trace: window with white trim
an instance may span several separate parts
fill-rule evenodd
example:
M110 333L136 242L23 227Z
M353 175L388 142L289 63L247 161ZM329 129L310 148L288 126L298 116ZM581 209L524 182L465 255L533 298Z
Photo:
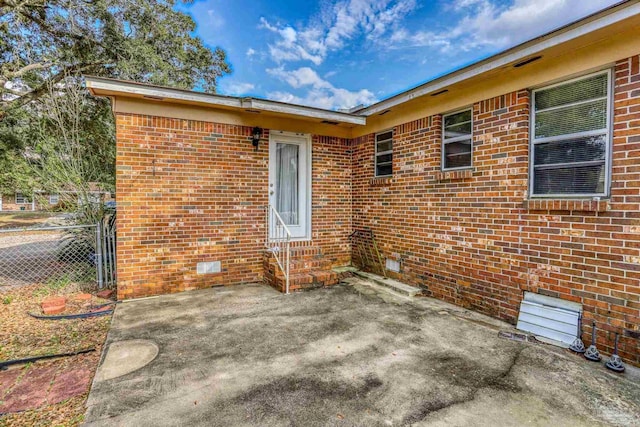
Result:
M50 194L49 197L49 204L54 205L58 204L59 202L59 195L57 194Z
M17 192L15 195L15 203L18 204L27 204L31 203L30 201L24 194Z
M389 130L387 131L375 134L375 177L381 177L392 176L393 170L392 164L393 162L393 130Z
M607 70L532 91L531 167L530 186L532 196L562 196L589 197L606 195L609 183L608 175L610 156L609 151L611 95L610 91L611 72Z
M442 170L450 170L468 168L472 167L472 110L469 109L449 114L443 116L442 156Z

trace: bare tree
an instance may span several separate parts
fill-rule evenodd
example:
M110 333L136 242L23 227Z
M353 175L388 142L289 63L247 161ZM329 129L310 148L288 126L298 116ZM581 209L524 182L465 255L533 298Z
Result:
M104 204L95 194L112 190L112 183L104 181L104 176L111 176L100 172L105 170L105 162L114 162L113 156L94 152L101 146L88 138L110 137L86 131L92 116L86 112L92 109L88 104L96 102L89 95L83 86L80 78L76 76L67 76L61 82L48 84L46 96L41 97L39 113L42 117L37 134L38 141L24 154L30 166L30 173L35 179L34 190L38 193L59 194L59 204L69 211L75 212L76 221L87 223L95 223L104 215ZM107 125L103 133L114 131Z

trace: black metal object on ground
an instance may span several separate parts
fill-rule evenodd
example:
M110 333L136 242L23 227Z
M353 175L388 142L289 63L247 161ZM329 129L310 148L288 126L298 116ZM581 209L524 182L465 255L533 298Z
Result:
M37 319L44 320L54 320L77 319L81 319L86 318L97 317L106 315L114 313L112 308L111 310L99 311L83 313L63 315L40 315L28 312L28 314L33 317ZM94 309L97 309L116 304L116 302L112 302L94 307Z
M606 362L605 366L609 369L615 372L621 373L625 371L625 367L622 360L618 354L618 344L619 334L616 332L615 339L614 351L610 359Z
M75 352L64 353L49 355L36 356L27 358L17 359L6 361L0 361L0 370L6 370L8 366L19 364L24 364L40 360L64 357L68 357L91 352L95 351L95 348L89 348L91 349L86 349Z
M592 342L590 346L585 350L584 357L588 360L598 362L601 360L601 356L599 352L596 347L596 325L595 320L592 324Z
M586 352L585 346L581 338L582 334L582 316L581 314L578 318L578 334L576 338L573 343L569 346L569 350L579 354L582 354Z

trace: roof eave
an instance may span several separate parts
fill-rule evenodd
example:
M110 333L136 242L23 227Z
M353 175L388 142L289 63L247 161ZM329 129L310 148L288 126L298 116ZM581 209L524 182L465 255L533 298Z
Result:
M363 116L280 102L254 98L246 98L218 95L150 85L92 76L85 76L86 86L94 96L131 96L144 98L157 101L171 101L179 103L194 103L214 107L242 110L253 110L288 115L308 119L316 119L324 121L353 125L365 125L367 119Z
M640 14L640 3L631 3L623 2L568 25L504 51L490 57L401 93L369 106L353 112L353 113L368 116L382 112L401 104L422 96L434 93L447 88L452 85L500 68L512 63L516 63L540 53L549 48L574 39L583 35L614 24L630 17Z

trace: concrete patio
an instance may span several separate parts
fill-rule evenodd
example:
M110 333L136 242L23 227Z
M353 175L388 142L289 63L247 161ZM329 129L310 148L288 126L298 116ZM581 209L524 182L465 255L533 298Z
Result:
M220 426L299 426L502 425L640 425L640 382L636 369L619 376L566 351L541 344L523 343L498 338L498 331L512 328L508 325L452 305L425 298L404 298L372 286L359 279L349 279L349 284L286 296L260 284L194 291L119 304L106 345L126 340L144 340L159 349L157 355L149 364L125 375L109 379L114 372L113 359L100 367L88 400L87 424L92 426L195 425Z

